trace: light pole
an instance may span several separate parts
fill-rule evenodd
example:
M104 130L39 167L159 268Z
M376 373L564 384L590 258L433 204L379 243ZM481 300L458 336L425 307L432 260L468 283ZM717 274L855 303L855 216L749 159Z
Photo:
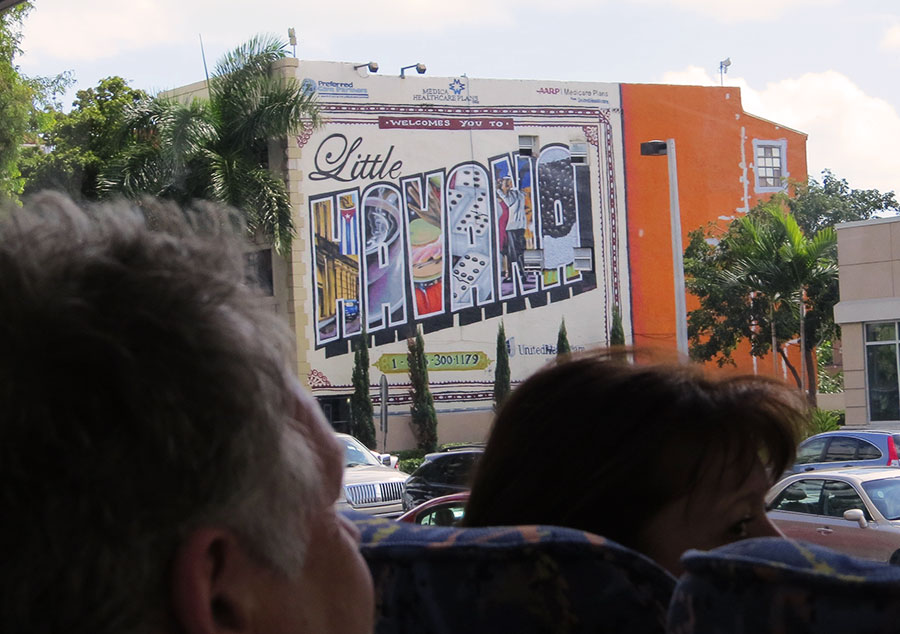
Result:
M657 140L641 143L641 154L645 156L668 156L668 175L670 210L670 218L672 249L675 304L676 332L676 343L679 354L688 356L687 333L687 325L683 255L682 234L678 189L678 184L675 140L671 138L665 141Z

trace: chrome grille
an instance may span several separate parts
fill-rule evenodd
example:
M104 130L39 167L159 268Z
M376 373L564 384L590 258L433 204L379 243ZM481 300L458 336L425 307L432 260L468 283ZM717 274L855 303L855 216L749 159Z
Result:
M345 485L346 497L353 506L361 506L382 503L400 501L406 483L399 481L374 484L375 483Z

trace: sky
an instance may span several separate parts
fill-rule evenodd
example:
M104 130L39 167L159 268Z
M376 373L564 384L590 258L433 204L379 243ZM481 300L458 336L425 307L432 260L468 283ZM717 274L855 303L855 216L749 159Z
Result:
M828 168L855 187L900 191L900 2L885 0L558 0L547 1L461 0L451 3L416 0L143 0L34 0L35 7L25 22L21 68L28 75L51 75L72 70L78 89L92 87L105 76L122 75L132 86L154 92L204 79L201 38L210 67L223 54L258 33L272 33L287 38L287 29L294 26L299 40L295 54L299 59L379 63L381 74L398 73L401 66L422 62L431 76L566 80L601 82L720 85L719 61L732 60L723 84L740 87L745 111L808 134L808 171L821 182L821 170Z

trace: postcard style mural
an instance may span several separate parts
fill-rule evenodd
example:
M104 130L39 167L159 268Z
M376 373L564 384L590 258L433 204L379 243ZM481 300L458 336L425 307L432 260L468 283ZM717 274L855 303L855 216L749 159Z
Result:
M466 323L471 323L473 310L491 309L495 315L501 303L519 301L514 310L523 309L522 299L577 283L579 292L596 288L596 274L585 276L575 264L577 248L594 247L589 166L573 163L568 146L553 143L526 157L515 151L489 158L483 163L471 161L420 173L404 174L401 160L379 174L358 172L355 179L342 177L343 163L316 172L347 185L358 183L359 189L338 191L310 198L309 207L315 239L314 253L316 285L317 347L349 338L360 332L363 322L371 333L419 322L431 330L453 326L452 314L467 310ZM356 157L345 148L341 161L348 162ZM555 292L548 301L561 301L569 296ZM351 146L358 151L365 142L361 136ZM334 157L334 153L324 153L322 164ZM374 156L370 161L383 162L380 155ZM337 134L322 142L333 143ZM538 306L548 302L538 297Z

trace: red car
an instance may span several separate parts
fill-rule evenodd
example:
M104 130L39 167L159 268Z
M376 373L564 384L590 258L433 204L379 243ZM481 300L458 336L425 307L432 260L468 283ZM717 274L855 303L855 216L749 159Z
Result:
M439 497L428 500L400 516L398 521L423 525L436 526L455 526L462 520L466 503L469 498L469 491Z

